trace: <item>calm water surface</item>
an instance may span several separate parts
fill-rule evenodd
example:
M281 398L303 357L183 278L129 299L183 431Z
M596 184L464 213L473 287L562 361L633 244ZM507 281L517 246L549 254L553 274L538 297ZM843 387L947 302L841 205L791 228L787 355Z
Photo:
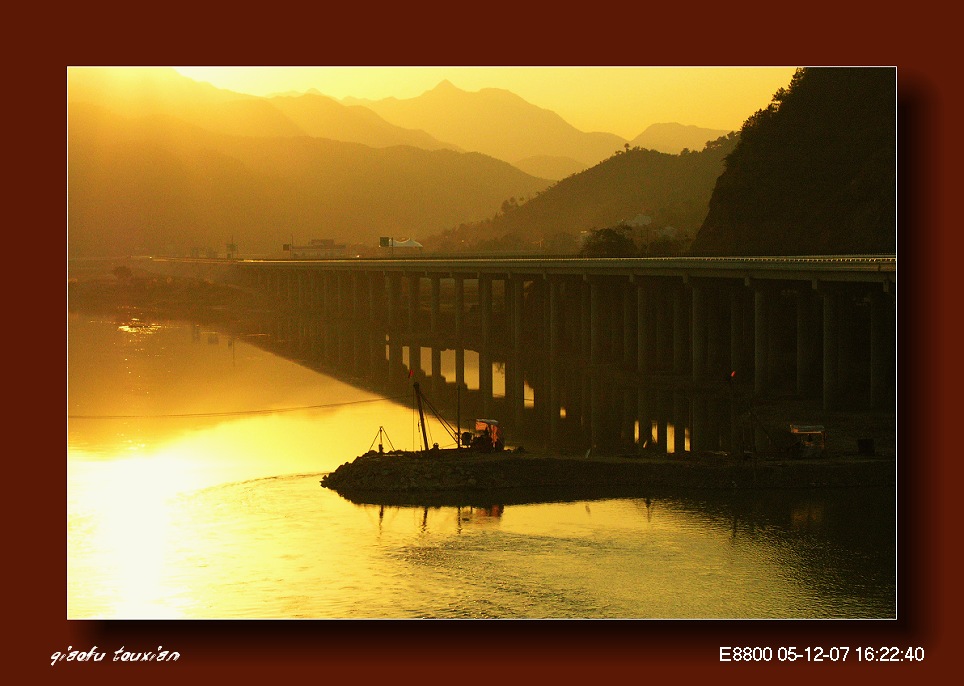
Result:
M71 313L68 320L67 613L68 618L889 618L896 616L894 493L887 490L664 494L604 500L481 507L386 507L355 505L319 485L320 476L370 448L381 425L397 448L412 448L419 440L410 401L386 399L260 349L258 333L235 335L186 322L120 320L107 316Z

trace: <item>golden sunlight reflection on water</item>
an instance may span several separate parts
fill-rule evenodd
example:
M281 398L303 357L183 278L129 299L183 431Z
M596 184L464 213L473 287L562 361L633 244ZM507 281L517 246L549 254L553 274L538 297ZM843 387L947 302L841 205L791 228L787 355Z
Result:
M419 442L409 404L385 401L263 414L244 414L240 409L279 408L375 399L374 395L236 340L229 352L226 337L196 339L187 325L165 324L138 342L138 353L114 322L75 321L70 356L70 414L87 417L68 419L67 483L68 618L374 618L443 617L777 617L888 616L892 611L886 562L864 570L851 559L866 560L867 551L851 554L841 543L822 538L834 522L849 518L820 498L778 505L784 519L762 524L727 505L711 508L666 498L477 507L385 507L356 505L319 485L320 475L368 450L382 425L396 448L411 448ZM184 409L230 413L223 416L171 417ZM90 409L112 416L142 413L138 418L98 420Z

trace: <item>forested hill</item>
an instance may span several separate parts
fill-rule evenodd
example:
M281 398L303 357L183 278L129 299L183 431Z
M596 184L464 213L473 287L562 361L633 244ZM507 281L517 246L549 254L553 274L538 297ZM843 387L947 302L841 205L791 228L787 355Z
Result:
M469 217L477 221L496 212L506 197L537 192L551 183L528 175L504 162L479 154L398 146L381 148L308 136L241 136L216 133L167 114L130 118L88 103L71 103L68 108L70 134L68 140L68 251L72 257L134 254L179 255L222 250L227 243L238 243L246 256L282 255L282 244L324 238L377 250L380 235L410 237L414 230L439 231Z
M777 91L771 104L748 119L742 128L738 144L726 161L726 168L718 180L709 203L709 211L690 250L693 255L776 255L896 253L896 71L891 68L806 68L797 71L788 88Z
M628 148L584 171L566 178L530 198L509 198L495 217L480 222L465 224L424 241L426 249L441 252L521 252L576 253L581 245L580 233L617 226L646 227L654 232L665 231L676 237L694 236L706 215L709 199L717 178L723 170L723 160L735 147L738 135L733 133L708 143L701 152L688 151L675 155L637 148Z

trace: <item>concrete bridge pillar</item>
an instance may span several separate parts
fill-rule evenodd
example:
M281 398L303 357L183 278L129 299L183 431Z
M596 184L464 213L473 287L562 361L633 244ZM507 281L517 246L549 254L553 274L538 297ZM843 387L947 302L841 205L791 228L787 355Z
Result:
M672 290L672 302L673 336L672 340L673 360L672 364L674 374L683 375L690 371L691 361L687 359L688 349L688 335L690 326L688 309L686 305L683 289L681 285L673 285Z
M314 286L315 296L315 308L320 315L324 316L325 306L325 276L323 272L315 272Z
M340 321L345 319L350 307L350 294L349 285L346 281L346 272L338 271L334 275L336 286L337 313L336 318ZM347 276L350 280L350 273Z
M714 398L709 401L709 409L708 414L711 424L711 443L708 448L710 450L717 450L728 452L732 450L732 445L730 439L729 416L729 406L726 400L722 398Z
M602 379L598 376L590 372L587 376L588 378L588 396L587 400L588 408L588 417L590 441L591 448L595 450L600 447L602 417L601 397L602 393Z
M667 427L669 412L668 405L670 401L670 397L667 392L654 390L650 393L651 409L655 425L656 448L660 452L666 453L669 449L668 437L668 427Z
M633 369L636 365L638 354L636 347L638 338L636 313L637 309L635 298L636 289L630 285L621 287L623 308L622 321L623 339L622 343L623 353L623 365L628 369Z
M544 278L533 278L530 284L529 298L534 312L541 312L542 320L540 328L542 332L541 346L548 350L550 342L549 282ZM562 336L560 323L560 331L559 336Z
M773 294L769 287L759 283L754 285L754 390L757 394L762 393L769 389L772 377L770 354L771 320L773 312Z
M492 278L488 275L482 274L478 276L479 312L481 318L482 340L479 352L479 388L482 399L483 411L487 414L491 414L493 385L492 358L491 348L492 342L493 311L492 294Z
M352 336L351 326L344 326L352 313L352 274L339 271L336 275L338 298L337 318L338 324L336 328L339 342L337 362L341 365L349 365L354 371Z
M414 335L418 333L419 317L420 293L421 277L418 275L409 275L408 280L409 291L408 304L408 327L409 333Z
M896 346L896 316L895 301L891 292L881 291L871 293L870 352L871 361L870 376L870 405L875 408L882 408L895 403Z
M562 301L561 284L557 281L549 281L549 290L548 306L549 314L549 330L548 335L550 364L554 361L558 361L561 349L562 335Z
M402 352L402 346L397 331L393 331L389 333L387 346L388 350L387 379L390 386L402 380L402 371L403 367Z
M653 440L651 402L651 391L646 388L640 387L637 394L637 417L638 427L637 452L641 453L646 450L652 447Z
M455 359L456 375L455 380L457 387L462 390L465 386L464 333L464 318L465 302L464 279L461 275L456 275L454 279L454 325L456 342L455 343Z
M511 316L511 332L513 348L514 351L521 354L523 346L523 334L524 282L523 278L514 278L507 282L510 292L509 296L511 304L510 310Z
M731 451L743 453L742 452L750 447L745 442L743 428L743 408L732 395L727 402L729 421L730 438L729 439Z
M430 353L431 357L431 387L432 393L435 398L440 398L442 389L444 385L441 370L441 350L433 342Z
M433 337L439 336L440 328L440 313L441 303L440 284L441 278L437 275L430 276L431 299L430 306L430 330Z
M487 346L491 343L493 320L493 309L492 278L485 274L478 276L478 306L480 319L482 338L482 342Z
M591 288L588 276L580 282L580 310L581 314L580 347L580 353L584 360L590 360L591 356L592 333L592 299Z
M707 336L708 332L706 303L707 295L702 284L692 279L689 283L691 295L690 337L691 341L691 363L692 377L694 381L702 380L706 374L707 346Z
M350 277L349 283L351 292L351 315L353 324L360 323L364 314L363 283L363 274L357 271L352 271Z
M410 338L409 349L409 370L414 372L415 375L418 376L424 373L422 362L422 348L420 342L415 338Z
M400 304L401 276L397 273L392 272L387 274L386 281L386 296L385 323L389 331L395 331L399 324L398 313Z
M565 344L570 352L580 355L580 345L582 326L582 313L580 303L582 287L581 281L568 279L563 282L563 311L562 322Z
M365 278L368 318L364 329L367 333L368 347L368 363L371 378L379 379L384 375L385 357L385 328L379 323L384 321L383 312L383 299L384 281L380 272L366 272Z
M317 307L315 288L316 272L313 271L304 273L304 302L303 304L305 311L314 311Z
M688 415L687 399L680 390L672 391L672 421L674 429L673 442L673 452L678 455L682 455L686 449L685 440Z
M818 397L820 390L820 374L822 326L819 304L812 288L802 286L797 292L797 305L796 320L797 338L796 361L796 391L804 397Z
M623 388L621 392L617 391L617 395L620 424L619 428L620 436L619 444L621 448L627 448L631 446L635 449L637 423L636 411L638 406L635 388Z
M589 314L590 330L590 364L594 367L602 362L603 348L603 299L602 286L597 278L589 282L590 300L590 310Z
M690 401L691 411L690 451L695 453L715 449L712 438L711 421L706 398L696 394Z
M729 341L728 326L726 319L729 304L726 298L726 292L719 289L706 287L704 290L707 296L706 305L706 365L705 376L717 381L725 379L730 371L728 368L727 345Z
M330 272L324 271L319 274L319 295L321 306L320 315L323 322L330 323L333 317L332 313L333 309L331 298L330 277Z
M512 359L506 370L506 395L513 409L513 416L516 426L521 426L524 408L525 384L525 377L522 364L523 340L524 281L520 276L506 281L507 292L505 297L510 304L509 311L511 315L511 321Z
M464 339L464 317L465 303L464 280L463 276L454 276L454 331L457 341L461 344Z
M821 292L823 308L823 407L827 410L837 409L840 403L839 364L841 295L832 288L823 287Z
M366 272L366 284L368 300L368 310L371 324L374 325L378 322L383 322L384 318L383 307L384 281L380 272Z
M467 386L465 380L465 350L462 342L457 342L455 349L455 382L459 390L466 390Z
M674 356L674 308L672 294L666 279L658 279L654 288L650 291L651 301L650 311L653 317L655 347L652 351L653 355L650 365L652 369L663 371L672 369Z
M561 394L561 380L558 371L561 366L560 361L560 349L562 304L561 284L556 281L549 281L548 307L549 313L549 329L548 333L549 341L549 372L548 376L549 386L549 440L550 446L557 446L559 441Z
M604 323L604 331L609 331L604 339L605 343L604 352L605 359L616 365L620 364L623 358L624 328L624 310L622 289L617 285L606 283L603 301L606 305Z
M639 373L645 374L653 370L652 358L653 352L652 348L653 334L652 318L648 315L650 311L647 288L642 279L636 281L636 368Z
M349 342L351 346L351 359L353 372L359 375L361 364L361 357L358 342L361 326L363 320L362 275L359 271L353 270L350 274L349 286L351 293L351 319L348 329L350 331Z

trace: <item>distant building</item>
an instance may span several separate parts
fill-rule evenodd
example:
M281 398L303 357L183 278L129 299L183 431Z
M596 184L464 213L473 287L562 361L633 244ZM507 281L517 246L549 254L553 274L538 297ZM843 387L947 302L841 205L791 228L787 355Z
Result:
M346 244L336 244L333 239L311 239L308 245L301 246L290 244L285 244L285 249L291 252L291 258L296 259L334 259L347 257L348 252Z
M379 237L379 248L389 248L391 255L394 255L396 249L400 249L402 253L421 252L423 248L422 244L410 238L402 241L389 237Z
M380 247L419 248L423 248L422 244L410 238L401 241L390 237L381 237L379 243Z

